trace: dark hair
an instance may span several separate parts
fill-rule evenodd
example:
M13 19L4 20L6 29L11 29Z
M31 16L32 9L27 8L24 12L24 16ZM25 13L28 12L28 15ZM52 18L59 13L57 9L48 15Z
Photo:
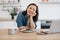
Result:
M38 19L38 14L39 14L38 11L38 6L36 4L32 3L28 5L27 9L31 4L32 5L36 6L36 13L37 13L34 17L33 15L33 21L37 21ZM23 14L26 15L27 14L27 10L26 8L26 11L23 11Z

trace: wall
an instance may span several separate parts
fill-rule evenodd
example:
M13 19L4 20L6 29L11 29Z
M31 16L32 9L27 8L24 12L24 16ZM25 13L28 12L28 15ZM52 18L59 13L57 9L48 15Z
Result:
M47 19L59 19L60 18L59 13L60 15L60 10L59 12L60 8L60 4L58 3L47 3L43 4L45 3L40 3L39 0L28 0L30 1L26 0L24 1L22 0L21 1L21 6L22 4L21 9L24 10L25 10L28 4L32 3L36 3L38 5L39 9L39 18L40 20Z
M59 15L60 13L59 9L60 11L60 4L40 4L39 11L40 15L39 13L39 19L51 19L49 20L54 19L59 19L60 17Z
M22 0L20 1L21 4L18 4L18 5L16 3L15 6L17 6L18 7L18 9L21 8L22 10L25 10L28 4L30 4L30 3L34 3L38 5L39 8L39 20L50 19L51 20L51 19L59 19L60 18L60 15L59 14L60 14L60 11L59 10L60 10L60 4L59 3L45 3L45 4L44 3L40 3L40 1L39 0L29 0L29 1L28 0ZM3 5L0 5L0 10L3 10ZM11 10L13 7L12 8L7 7L7 9L10 9ZM13 4L11 4L12 5L14 6ZM8 6L10 6L10 4ZM19 6L21 6L21 7L19 7ZM18 5L20 5L18 6ZM6 8L5 9L6 9ZM7 16L7 15L6 16Z

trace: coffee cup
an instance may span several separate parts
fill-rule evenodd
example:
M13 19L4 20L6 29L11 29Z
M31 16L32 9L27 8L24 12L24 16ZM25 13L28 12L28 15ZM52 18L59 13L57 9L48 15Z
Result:
M16 34L16 29L8 29L8 33L9 35L13 35Z

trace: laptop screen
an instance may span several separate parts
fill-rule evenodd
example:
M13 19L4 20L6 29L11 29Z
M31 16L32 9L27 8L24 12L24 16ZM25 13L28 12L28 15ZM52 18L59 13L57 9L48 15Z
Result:
M49 29L51 25L51 21L46 21L45 23L41 23L41 29Z

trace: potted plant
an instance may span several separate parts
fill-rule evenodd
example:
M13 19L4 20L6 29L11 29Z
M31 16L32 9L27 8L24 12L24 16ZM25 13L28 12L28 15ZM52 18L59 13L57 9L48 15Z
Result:
M17 10L18 9L14 8L11 13L10 16L11 14L11 19L14 19L14 16L18 15L17 14L17 12L16 14Z
M18 15L14 13L9 14L11 15L11 19L14 19L14 16Z

